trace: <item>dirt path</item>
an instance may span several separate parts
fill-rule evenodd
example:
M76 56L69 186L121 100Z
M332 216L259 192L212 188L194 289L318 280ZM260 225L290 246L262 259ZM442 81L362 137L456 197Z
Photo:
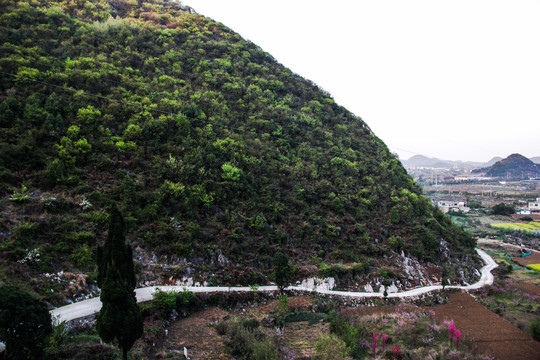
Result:
M536 360L540 359L540 343L533 340L530 335L521 330L475 301L473 297L466 293L457 293L450 296L449 304L438 306L432 309L436 312L435 318L442 323L445 319L453 320L457 328L462 332L464 340L470 339L474 342L479 353L495 357L495 359L506 360L506 359L519 360Z
M155 358L166 358L168 353L176 353L183 357L185 346L188 350L188 356L193 360L225 360L230 359L230 355L227 353L225 343L226 339L218 334L212 324L222 320L229 313L214 307L195 313L184 319L176 321L169 326L168 331L168 336L161 348L164 350L157 354Z

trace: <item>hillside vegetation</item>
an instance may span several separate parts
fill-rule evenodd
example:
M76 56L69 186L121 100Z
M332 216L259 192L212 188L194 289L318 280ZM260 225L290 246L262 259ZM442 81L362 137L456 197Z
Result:
M510 156L495 163L487 170L486 175L496 177L504 177L514 179L521 179L531 177L536 177L540 175L540 167L529 159L519 154L511 154Z
M387 254L404 252L424 263L460 265L473 250L474 240L429 203L385 144L373 134L365 122L334 102L331 96L313 83L291 72L254 44L243 39L233 31L174 2L118 0L0 1L0 212L1 282L22 280L46 297L53 281L38 274L67 270L95 274L94 248L104 239L107 221L106 205L114 199L125 217L127 236L136 250L136 259L165 259L176 266L175 275L195 275L211 283L263 283L271 279L272 256L277 250L286 253L296 267L342 263L363 264L366 271Z

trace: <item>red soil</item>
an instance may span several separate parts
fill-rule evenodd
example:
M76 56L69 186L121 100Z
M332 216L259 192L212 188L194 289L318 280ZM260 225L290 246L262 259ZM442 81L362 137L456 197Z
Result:
M168 329L169 334L162 346L163 351L156 353L156 358L167 358L167 353L173 353L182 358L184 354L184 347L188 348L188 355L191 359L220 360L226 360L230 359L225 344L226 338L219 335L216 330L212 325L222 320L229 313L214 307L197 312L186 318L173 322Z
M513 260L517 262L521 265L524 266L532 264L540 264L540 252L532 252L532 254L524 258L520 257L513 257Z
M478 353L491 356L497 359L528 360L536 360L540 359L540 343L533 340L530 335L516 327L501 317L490 311L480 304L476 302L472 296L466 293L457 293L450 296L449 304L438 306L432 309L436 312L435 319L441 322L446 319L453 320L456 326L461 332L464 340L468 339L474 342L477 347Z
M475 301L473 297L466 293L457 293L450 295L449 304L428 308L435 311L435 319L441 323L446 319L453 320L457 327L461 332L463 341L469 340L473 342L478 353L500 360L510 359L515 360L540 360L540 343L533 340L530 335L521 330ZM176 357L183 355L183 346L187 347L191 359L225 360L230 358L225 345L227 339L218 335L216 329L211 326L222 319L230 313L216 308L211 308L196 313L184 319L172 323L169 329L169 335L155 358L166 358L168 353L176 353ZM287 346L304 356L314 356L314 344L319 333L327 332L322 323L308 327L304 324L290 324L286 330L284 336ZM342 310L356 316L369 315L376 313L391 313L396 311L397 306L371 307L349 308ZM305 296L289 298L289 309L305 310L311 306L311 299ZM267 304L248 309L252 314L259 317L278 308L278 301L272 301ZM540 287L526 284L519 284L520 288L532 294L540 294ZM414 310L418 308L413 305L404 305Z
M532 295L540 296L540 286L535 285L531 284L527 284L519 283L521 284L516 284L516 287L520 288L520 289L525 291L531 294Z

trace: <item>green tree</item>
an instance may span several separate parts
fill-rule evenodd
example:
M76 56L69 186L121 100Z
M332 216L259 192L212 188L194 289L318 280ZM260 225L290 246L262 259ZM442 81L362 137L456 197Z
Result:
M513 205L507 205L503 203L495 204L492 208L492 214L495 215L511 215L515 213L515 209Z
M447 285L449 277L449 269L445 266L443 266L441 270L441 281L442 289L444 290L446 285Z
M131 247L125 243L123 219L115 203L110 209L110 222L106 241L103 247L98 247L97 255L98 269L98 284L101 288L101 299L103 306L97 318L97 329L100 336L104 341L109 343L116 340L123 352L123 359L127 359L127 353L131 348L133 344L143 334L143 319L137 303L134 291L136 283L133 264Z
M283 294L283 290L287 285L290 280L292 270L289 264L289 260L286 255L281 252L276 252L273 258L274 272L274 276L275 282L278 287L281 294Z
M400 222L401 220L399 209L395 206L393 207L392 208L390 214L390 221L394 224L396 224Z
M29 294L13 286L2 286L0 289L0 340L6 344L7 359L39 359L44 357L44 352L43 350L47 343L48 336L52 332L51 317L46 304L36 299Z

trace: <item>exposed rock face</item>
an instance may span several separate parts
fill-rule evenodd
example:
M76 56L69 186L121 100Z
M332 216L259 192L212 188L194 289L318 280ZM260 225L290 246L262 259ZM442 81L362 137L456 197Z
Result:
M364 286L364 291L366 292L370 292L370 293L374 292L373 287L372 288L371 284L368 284Z
M394 283L394 282L389 286L388 286L386 290L387 290L388 293L397 293L399 291L397 287Z
M334 278L332 277L328 277L330 278L323 278L325 279L317 278L309 278L302 281L299 285L309 289L318 290L332 290L335 286L336 283Z
M402 251L401 254L395 253L385 256L386 262L379 264L382 268L387 267L391 268L395 275L391 277L372 276L377 272L372 272L363 276L363 279L356 278L349 275L348 278L335 278L338 286L352 291L369 292L378 292L382 293L386 290L389 293L404 291L419 287L435 285L441 285L443 280L443 267L428 263L423 264L416 258ZM469 255L465 255L461 257L452 256L451 250L447 245L446 241L441 240L441 257L445 259L445 266L451 269L451 274L445 275L447 284L462 285L468 285L477 281L481 276L479 269L483 264L475 260L477 259Z
M230 262L224 255L220 253L218 256L218 262L221 266L225 266L231 263Z
M416 259L403 256L402 259L402 267L408 275L407 280L412 283L416 283L421 286L431 285L426 279L425 273L425 269Z

